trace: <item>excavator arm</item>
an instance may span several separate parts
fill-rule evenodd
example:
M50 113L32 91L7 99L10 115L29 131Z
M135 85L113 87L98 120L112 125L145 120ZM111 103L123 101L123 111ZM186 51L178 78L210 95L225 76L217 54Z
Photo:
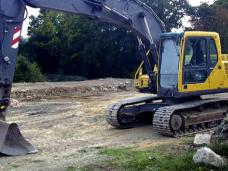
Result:
M4 114L10 102L10 96L16 62L16 56L17 56L23 22L28 15L26 6L30 6L35 8L48 9L69 13L86 17L96 21L112 23L125 28L135 33L139 41L139 49L144 61L147 73L151 78L153 77L152 66L157 64L157 50L156 46L159 42L161 33L165 32L165 28L163 23L152 9L147 6L143 3L137 0L0 0L0 114L4 121ZM0 123L0 152L9 155L19 155L37 151L32 145L23 138L16 124L11 125L4 123ZM153 55L152 65L146 55L144 43L148 42L150 45L151 51Z
M147 40L151 43L158 43L160 39L160 33L164 32L165 30L163 23L152 9L141 2L137 0L66 0L68 1L60 0L25 0L25 3L30 6L43 9L48 9L60 11L74 14L83 16L102 22L106 22L118 25L123 27L134 32L139 37L145 40Z

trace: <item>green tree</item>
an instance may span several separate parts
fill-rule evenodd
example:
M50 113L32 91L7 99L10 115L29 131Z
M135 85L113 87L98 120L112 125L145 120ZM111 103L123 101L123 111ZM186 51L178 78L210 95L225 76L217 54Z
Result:
M29 56L40 65L44 73L53 74L79 75L88 78L107 77L111 76L116 77L129 77L136 66L137 62L137 42L135 37L132 33L113 25L102 23L95 23L90 20L76 16L67 14L63 14L51 11L42 10L40 15L36 18L32 17L31 20L29 30L29 35L31 36L21 49L21 53L26 56Z
M25 56L29 56L31 60L37 62L41 69L45 74L78 75L85 77L89 79L93 78L108 77L132 77L135 69L140 61L137 51L138 46L136 38L132 33L120 27L105 23L97 23L84 18L68 14L64 14L46 10L41 10L39 17L30 17L30 22L29 33L30 37L21 48L21 54ZM188 5L187 0L178 0L160 1L156 4L151 0L143 0L155 10L165 23L168 31L175 27L181 27L182 23L181 20L189 6Z
M36 63L32 63L28 61L28 59L22 56L18 56L17 61L16 69L14 78L14 82L41 82L45 81L45 76L41 73L40 69Z
M182 19L191 8L190 4L189 4L188 0L140 0L144 2L154 10L162 21L164 22L166 26L166 30L169 32L170 31L174 28L181 28L183 25Z
M222 43L222 47L223 51L224 52L228 53L228 32L227 28L228 24L228 0L217 0L211 5L206 4L208 3L204 3L198 7L194 8L190 14L191 18L192 17L191 21L193 30L210 31L214 31L219 33L221 38Z

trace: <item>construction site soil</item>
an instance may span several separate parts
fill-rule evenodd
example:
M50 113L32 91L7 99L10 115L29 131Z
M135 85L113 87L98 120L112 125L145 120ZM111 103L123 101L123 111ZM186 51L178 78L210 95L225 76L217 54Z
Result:
M132 80L120 79L103 79L90 81L76 82L48 83L32 83L14 84L12 92L12 102L7 114L7 123L15 122L19 125L23 135L39 150L37 154L13 157L0 156L0 170L34 171L39 170L65 170L70 167L80 168L86 165L105 160L105 158L97 155L97 151L102 148L109 147L125 147L144 148L148 146L155 146L159 144L174 143L180 140L161 136L154 131L152 125L137 128L120 130L121 129L115 129L106 123L105 116L105 110L109 105L126 99L145 96L147 94L141 94L134 90Z

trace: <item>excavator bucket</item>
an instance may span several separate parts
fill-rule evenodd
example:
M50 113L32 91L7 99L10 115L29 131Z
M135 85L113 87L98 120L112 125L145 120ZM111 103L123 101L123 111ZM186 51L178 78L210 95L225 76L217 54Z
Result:
M8 124L4 122L0 121L0 153L4 155L15 156L21 155L32 154L37 152L37 149L24 138L21 133L17 124L13 123L14 124Z

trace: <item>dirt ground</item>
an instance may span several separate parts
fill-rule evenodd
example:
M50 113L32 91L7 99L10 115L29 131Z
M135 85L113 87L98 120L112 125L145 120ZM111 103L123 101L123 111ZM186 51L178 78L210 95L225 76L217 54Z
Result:
M17 100L12 103L13 107L9 108L7 116L7 122L14 122L18 123L23 134L31 143L37 147L39 151L37 154L15 157L0 157L0 170L19 170L23 171L50 170L65 170L70 167L74 167L79 168L86 165L101 161L106 159L96 156L98 149L105 147L134 147L138 148L165 143L175 143L178 139L163 137L157 134L150 125L139 128L121 130L113 128L106 123L105 116L105 109L109 105L128 98L140 97L146 95L137 93L132 86L132 80L110 79L101 80L69 83L46 83L24 84L15 84L12 93L12 97Z

